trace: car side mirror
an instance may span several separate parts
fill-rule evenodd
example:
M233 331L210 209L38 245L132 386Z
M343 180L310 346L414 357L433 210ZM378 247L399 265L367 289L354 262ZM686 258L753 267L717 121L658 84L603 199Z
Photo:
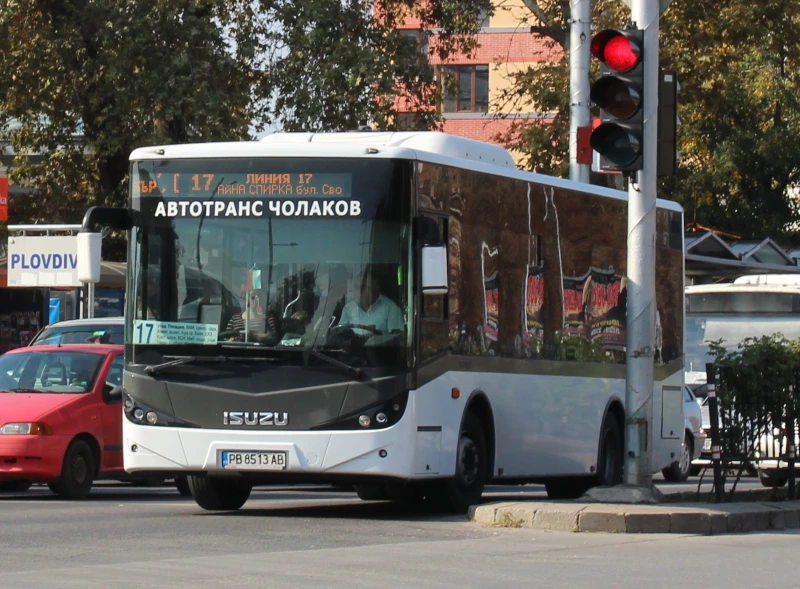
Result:
M122 402L122 397L123 387L120 385L116 385L116 386L105 383L103 391L103 399L105 403L110 404L116 404Z

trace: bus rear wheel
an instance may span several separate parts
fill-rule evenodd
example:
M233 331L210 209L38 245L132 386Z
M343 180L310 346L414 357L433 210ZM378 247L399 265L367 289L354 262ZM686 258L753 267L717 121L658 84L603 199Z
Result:
M488 477L488 461L486 440L481 422L473 412L467 412L460 433L457 451L455 476L434 486L428 497L436 508L446 511L460 513L466 512L470 506L479 503Z
M209 477L190 476L187 480L190 491L197 504L203 509L211 511L235 511L242 507L249 497L252 486L237 480Z

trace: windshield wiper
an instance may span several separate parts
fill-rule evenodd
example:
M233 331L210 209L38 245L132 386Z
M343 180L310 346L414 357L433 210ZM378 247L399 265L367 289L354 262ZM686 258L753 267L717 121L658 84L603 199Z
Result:
M45 391L37 389L31 388L16 388L12 389L7 389L11 392L20 393L54 393L61 394L61 391Z
M219 355L221 356L164 356L165 359L172 359L164 363L153 365L149 365L144 368L144 372L151 375L170 368L181 365L195 363L220 363L234 361L234 362L247 361L259 362L263 361L268 362L275 361L275 358L255 357L236 357Z
M339 368L347 373L360 378L363 373L362 369L352 366L318 350L314 348L305 346L278 346L273 349L280 350L285 350L305 352L329 364Z
M346 373L360 378L363 374L363 370L357 367L352 366L314 348L303 346L292 346L282 345L274 346L252 345L248 346L245 344L232 346L240 349L245 347L262 350L275 351L300 352L305 352L329 364L338 368Z

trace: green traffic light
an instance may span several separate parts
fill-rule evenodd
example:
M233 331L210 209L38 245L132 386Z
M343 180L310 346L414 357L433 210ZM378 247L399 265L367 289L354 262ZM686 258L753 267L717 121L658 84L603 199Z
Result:
M603 123L593 131L590 138L591 147L615 166L625 167L633 164L640 155L641 147L641 140L622 126L612 123Z

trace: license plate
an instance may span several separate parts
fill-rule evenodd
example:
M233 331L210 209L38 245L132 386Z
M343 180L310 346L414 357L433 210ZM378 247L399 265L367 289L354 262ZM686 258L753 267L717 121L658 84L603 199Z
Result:
M222 451L222 467L229 469L264 470L282 470L286 469L287 463L287 452L265 451Z
M711 450L712 442L712 440L707 438L704 442L703 449L706 450Z

